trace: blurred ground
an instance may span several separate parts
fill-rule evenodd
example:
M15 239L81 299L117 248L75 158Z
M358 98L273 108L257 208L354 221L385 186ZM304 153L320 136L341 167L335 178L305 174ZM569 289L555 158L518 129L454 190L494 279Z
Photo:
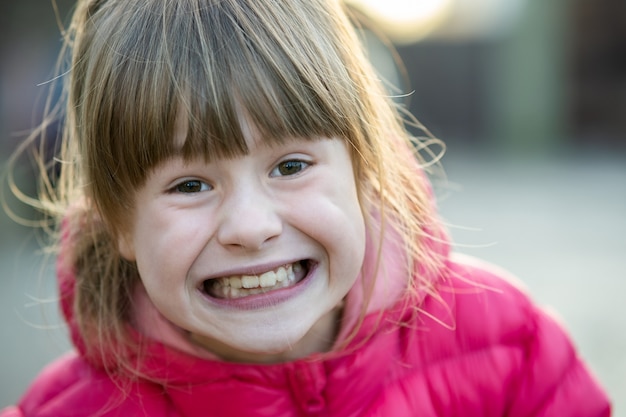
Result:
M626 155L618 153L606 154L577 152L557 157L513 158L484 153L469 152L452 147L444 160L450 183L447 188L438 187L441 209L461 250L499 264L522 279L538 302L556 311L569 329L582 354L615 401L615 417L626 417L626 404L620 403L626 396L626 311L623 295L626 291ZM15 226L2 216L0 250L0 326L4 334L0 346L0 407L13 403L42 366L68 348L63 329L56 313L54 286L50 269L42 266L42 256L36 253L36 239L32 231Z

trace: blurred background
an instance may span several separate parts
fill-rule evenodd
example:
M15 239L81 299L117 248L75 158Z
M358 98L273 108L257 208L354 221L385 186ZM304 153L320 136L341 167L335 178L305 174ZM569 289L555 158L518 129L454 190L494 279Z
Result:
M626 187L626 3L622 0L345 0L371 22L373 30L364 30L364 38L376 67L390 83L390 90L438 137L446 142L448 149L443 161L448 180L434 179L442 215L448 223L457 249L498 264L519 276L539 303L556 312L568 328L581 353L615 402L615 416L626 417ZM16 224L0 212L0 407L14 403L43 365L69 348L56 308L53 268L40 247L38 231ZM5 168L7 158L38 121L62 38L51 0L22 0L0 3L0 170ZM17 179L23 189L33 194L35 187L27 158L16 168ZM56 0L61 21L66 22L74 1ZM34 216L7 195L8 204L23 216ZM396 51L392 52L375 32L387 37Z

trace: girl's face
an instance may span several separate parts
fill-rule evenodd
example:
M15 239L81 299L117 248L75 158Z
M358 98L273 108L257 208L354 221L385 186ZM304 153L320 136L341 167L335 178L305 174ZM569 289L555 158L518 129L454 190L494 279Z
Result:
M259 362L290 360L328 349L332 343L340 313L340 304L359 274L365 252L365 227L347 145L339 139L295 140L270 147L248 129L247 141L250 152L244 156L207 162L202 158L187 163L176 156L156 168L136 194L134 218L128 235L119 241L122 255L131 260L136 260L141 279L152 302L164 317L185 331L191 341L229 360Z

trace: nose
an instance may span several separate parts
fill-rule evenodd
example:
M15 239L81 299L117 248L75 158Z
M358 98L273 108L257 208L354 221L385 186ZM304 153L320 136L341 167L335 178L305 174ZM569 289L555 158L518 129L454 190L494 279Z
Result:
M241 248L247 250L260 250L264 244L279 236L282 232L283 227L281 218L276 209L276 203L262 187L238 186L230 195L226 197L222 205L221 216L217 237L220 244L229 248Z

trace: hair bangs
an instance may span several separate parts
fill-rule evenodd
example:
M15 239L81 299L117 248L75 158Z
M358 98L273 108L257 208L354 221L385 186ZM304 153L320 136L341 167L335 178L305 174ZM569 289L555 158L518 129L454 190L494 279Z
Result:
M247 5L232 1L223 1L209 6L196 8L195 26L188 31L190 35L182 62L194 62L191 68L183 69L184 89L189 96L180 98L187 118L188 133L181 151L187 159L201 154L208 159L245 153L247 149L241 128L242 119L253 125L263 141L279 143L290 138L353 137L354 133L349 115L354 107L351 98L357 94L347 94L348 100L339 96L351 82L339 58L333 65L321 66L324 70L320 71L320 57L329 55L320 48L329 49L333 46L312 44L306 48L296 47L307 36L293 31L294 25L288 25L291 30L275 31L281 20L298 18L287 10L284 16L266 13L261 5ZM300 13L301 20L308 21L306 14ZM342 71L346 73L343 79L338 76Z

